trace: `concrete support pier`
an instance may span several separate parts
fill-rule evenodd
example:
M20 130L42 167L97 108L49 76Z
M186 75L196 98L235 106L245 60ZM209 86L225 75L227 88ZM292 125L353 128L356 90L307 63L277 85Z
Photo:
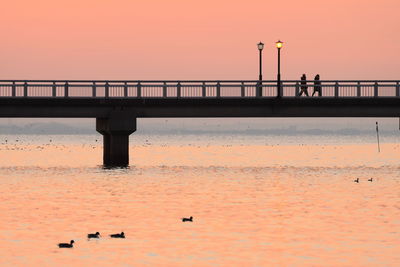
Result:
M127 167L129 164L129 135L136 131L136 117L127 116L124 114L118 113L106 118L96 118L96 130L103 135L103 163L105 167Z

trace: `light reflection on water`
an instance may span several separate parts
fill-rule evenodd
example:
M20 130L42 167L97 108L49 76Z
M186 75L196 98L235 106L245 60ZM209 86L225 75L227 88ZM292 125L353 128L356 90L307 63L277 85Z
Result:
M160 136L156 142L149 137L145 143L132 143L130 169L101 169L101 146L87 136L73 138L65 142L53 136L51 144L46 143L47 137L19 137L20 144L4 144L0 145L0 251L0 266L67 266L315 266L400 266L400 203L399 199L400 177L400 143L384 143L381 153L377 153L375 143L351 144L330 140L325 144L304 146L287 142L279 146L254 142L236 144L237 140L227 138L208 144L194 141L179 143L179 137L162 141ZM76 241L74 250L61 250L55 245L59 242L67 242L72 239ZM98 231L104 236L100 240L88 241L85 234ZM126 240L111 240L107 234L126 232ZM194 223L181 223L180 218L194 216ZM358 177L362 180L358 185L352 181ZM367 182L373 176L374 182Z

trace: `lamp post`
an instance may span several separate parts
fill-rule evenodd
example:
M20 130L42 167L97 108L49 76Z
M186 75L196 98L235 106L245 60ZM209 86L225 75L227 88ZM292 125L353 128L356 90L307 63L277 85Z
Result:
M278 50L278 66L277 83L277 96L279 99L282 95L281 81L280 64L280 51L283 45L283 41L282 43L279 39L276 43L276 46Z
M262 51L264 47L264 44L260 41L257 45L259 52L259 86L257 86L256 96L262 96Z

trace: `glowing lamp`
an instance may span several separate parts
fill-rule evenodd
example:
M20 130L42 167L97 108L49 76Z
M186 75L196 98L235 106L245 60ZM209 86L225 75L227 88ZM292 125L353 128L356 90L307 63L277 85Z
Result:
M279 49L281 49L283 45L283 41L282 43L280 40L276 42L276 47Z

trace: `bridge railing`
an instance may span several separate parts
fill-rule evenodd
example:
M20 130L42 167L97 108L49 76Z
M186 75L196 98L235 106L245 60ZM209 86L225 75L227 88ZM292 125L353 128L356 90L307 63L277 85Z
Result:
M253 98L257 97L268 98L273 98L278 96L278 87L276 81L263 81L261 82L252 80L236 81L216 81L218 80L198 81L110 81L100 80L94 81L76 80L72 81L60 80L0 80L0 97L16 98L27 97L52 98L165 98ZM315 85L313 81L306 81L306 85L301 83L305 81L293 80L281 81L281 96L285 98L305 97L305 93L301 91L306 86L308 94L311 96L315 86L319 86L321 89L322 97L327 98L356 97L360 98L377 97L400 97L400 81L394 80L388 81L362 80L364 81L348 80L339 81L331 80L320 81L320 85Z

